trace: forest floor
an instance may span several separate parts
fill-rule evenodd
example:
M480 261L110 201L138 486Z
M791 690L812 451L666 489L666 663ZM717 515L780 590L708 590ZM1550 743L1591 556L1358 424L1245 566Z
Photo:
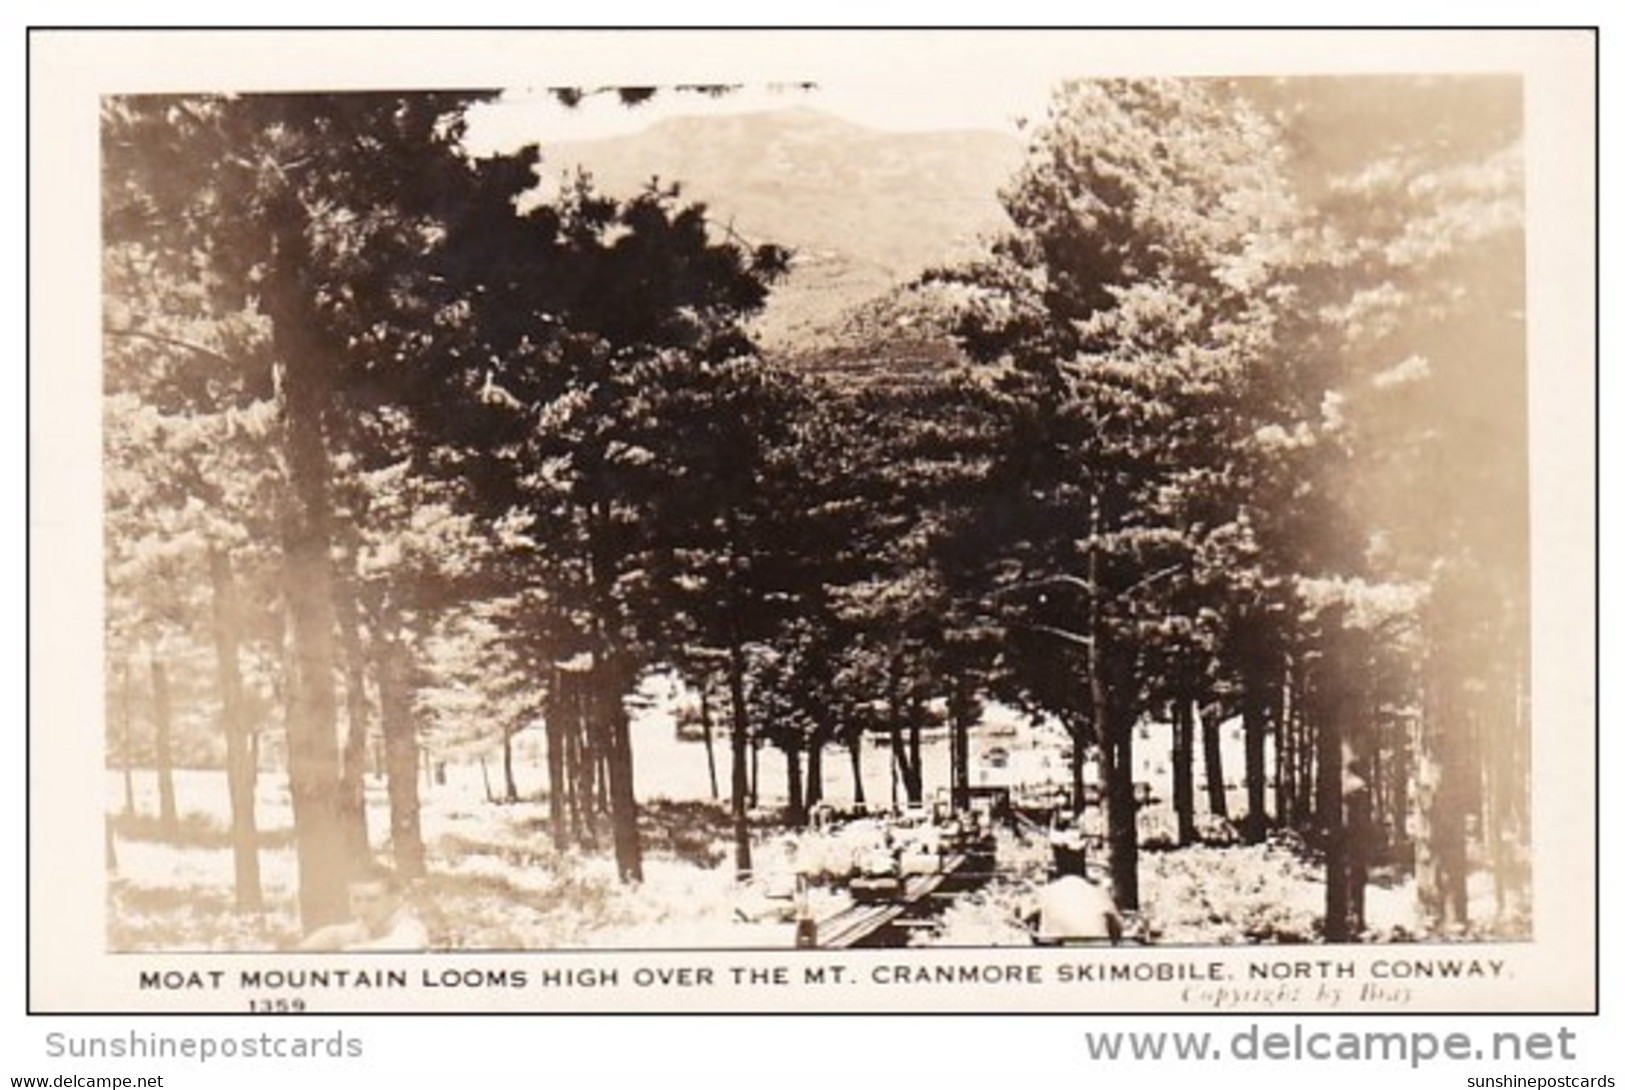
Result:
M768 901L764 890L791 873L792 837L769 824L758 829L753 847L758 881L743 885L735 880L727 812L720 802L643 800L644 882L631 887L618 882L610 850L555 850L545 804L529 801L507 804L488 801L478 770L426 791L422 816L429 874L411 896L438 949L713 948L789 945L789 925L770 921L782 902ZM136 817L122 812L122 780L112 776L116 866L109 875L108 945L119 952L289 949L299 938L291 812L282 776L261 775L257 801L264 913L241 915L233 907L233 865L223 779L217 772L177 772L179 837L160 836L149 775L138 792ZM1172 945L1315 942L1325 893L1318 866L1290 841L1248 846L1205 846L1141 852L1141 915L1153 943ZM1031 911L1048 862L1048 847L1041 839L1001 833L998 877L950 905L933 927L916 930L914 944L964 946L1026 945L1030 939L1020 921ZM1378 873L1367 891L1368 939L1398 941L1417 938L1413 889ZM374 834L388 825L383 783L368 782L369 822ZM1486 874L1477 874L1472 885L1475 918L1493 917L1493 889ZM810 895L816 918L843 908L845 893L817 886ZM1143 840L1154 842L1168 817L1153 807L1143 813Z

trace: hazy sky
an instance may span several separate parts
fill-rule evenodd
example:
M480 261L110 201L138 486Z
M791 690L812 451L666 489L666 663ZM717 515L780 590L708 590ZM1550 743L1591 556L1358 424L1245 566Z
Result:
M561 106L543 85L509 90L500 104L478 110L471 121L470 145L477 151L507 149L525 142L584 139L635 132L663 118L679 115L739 113L799 106L816 108L873 128L906 131L976 128L1014 132L1019 118L1041 116L1051 88L1064 77L1081 74L1076 40L963 36L899 39L831 56L827 51L776 57L771 76L751 79L753 66L720 66L713 76L697 70L663 80L628 78L625 83L729 82L742 85L738 92L716 99L694 94L664 94L634 109L623 108L611 94L589 98L573 110ZM817 84L809 91L795 85L801 80Z
M874 128L905 131L974 128L1013 130L1017 117L1041 118L1052 87L1065 78L1158 74L1196 76L1255 74L1295 75L1328 71L1375 73L1520 70L1528 65L1528 38L1518 33L1249 32L1201 31L1157 33L1103 30L817 31L495 33L424 57L461 74L456 85L514 87L506 102L483 112L472 138L476 150L629 133L672 114L733 113L806 104ZM545 92L549 87L666 86L681 84L734 83L746 89L716 101L693 95L665 95L632 111L605 96L569 113ZM405 47L371 53L406 72L423 63ZM816 82L812 93L772 93L769 86ZM354 61L357 49L348 46L338 59Z

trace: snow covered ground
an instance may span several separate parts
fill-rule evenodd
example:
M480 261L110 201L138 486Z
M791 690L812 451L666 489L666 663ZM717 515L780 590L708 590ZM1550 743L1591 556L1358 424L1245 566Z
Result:
M486 949L780 947L791 945L791 927L780 918L785 903L765 895L791 871L787 837L771 827L758 831L754 848L757 882L743 886L735 881L726 804L711 800L704 745L678 739L670 723L640 722L636 771L645 846L645 881L633 888L618 882L609 851L556 851L548 831L546 805L535 800L546 782L539 732L519 736L515 780L524 801L510 805L488 802L487 791L502 792L500 758L447 761L444 784L427 777L421 784L423 831L430 873L412 895L438 947ZM154 773L139 769L133 776L137 818L125 816L125 779L117 770L106 774L107 810L114 817L117 870L110 875L108 937L113 950L278 949L298 941L291 807L284 773L261 772L255 797L266 913L246 918L234 912L229 805L223 772L181 769L174 776L182 836L166 843L156 833L158 798ZM1140 866L1143 912L1159 943L1204 944L1313 940L1326 892L1316 869L1283 847L1261 846L1144 851ZM1047 848L1010 841L1000 849L1007 877L949 909L936 930L920 930L912 941L995 946L1027 941L1018 924L1047 863ZM1068 769L1054 758L1056 738L1012 720L976 739L974 753L1001 746L1028 779L1065 783ZM1414 892L1408 883L1378 883L1367 888L1368 922L1376 938L1415 935ZM893 798L888 749L870 744L864 753L865 796L883 805ZM853 798L851 766L843 750L825 755L825 792L837 806ZM375 849L386 855L387 796L382 778L367 778L368 821ZM766 748L758 757L763 807L783 802L783 757ZM947 740L929 735L922 749L928 793L947 783ZM1142 842L1152 842L1172 820L1165 802L1142 812ZM812 892L815 917L838 911L846 895L821 888ZM1476 875L1472 893L1478 919L1494 898L1486 875ZM728 753L718 739L718 776L724 791L728 782ZM990 770L979 764L972 782L988 782Z

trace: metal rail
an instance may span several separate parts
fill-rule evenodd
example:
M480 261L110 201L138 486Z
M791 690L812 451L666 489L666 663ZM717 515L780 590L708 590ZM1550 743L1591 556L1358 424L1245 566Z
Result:
M896 899L878 904L855 904L817 922L815 946L821 949L844 949L855 945L896 920L939 889L945 881L962 867L966 860L964 854L954 854L944 858L941 868L935 873L911 875L904 879L902 892Z

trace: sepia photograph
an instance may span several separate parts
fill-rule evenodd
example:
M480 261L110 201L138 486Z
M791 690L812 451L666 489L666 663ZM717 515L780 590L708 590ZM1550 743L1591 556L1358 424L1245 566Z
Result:
M1203 36L1137 35L1221 64L1101 64L1098 35L848 33L759 35L772 65L684 70L493 65L488 87L419 80L204 83L156 78L94 88L94 309L63 316L96 344L88 475L95 589L68 684L91 722L31 722L32 888L71 865L98 926L73 938L108 984L79 999L33 961L35 1004L194 1010L515 1008L695 995L720 1009L825 1007L831 981L860 983L865 1003L1055 1009L1588 1009L1595 1003L1595 676L1588 642L1563 644L1555 675L1542 642L1586 636L1592 592L1545 588L1592 577L1593 495L1542 501L1542 484L1590 480L1594 435L1549 436L1551 403L1589 423L1593 356L1551 364L1531 325L1537 187L1554 145L1530 111L1551 58L1591 57L1591 39L1499 43L1546 66L1428 64L1229 66ZM71 809L98 849L53 856L39 807ZM660 35L585 36L598 55ZM1579 548L1579 566L1540 551L1543 532ZM42 764L73 792L40 798ZM32 893L34 936L59 928ZM580 47L582 35L535 32L543 46Z

